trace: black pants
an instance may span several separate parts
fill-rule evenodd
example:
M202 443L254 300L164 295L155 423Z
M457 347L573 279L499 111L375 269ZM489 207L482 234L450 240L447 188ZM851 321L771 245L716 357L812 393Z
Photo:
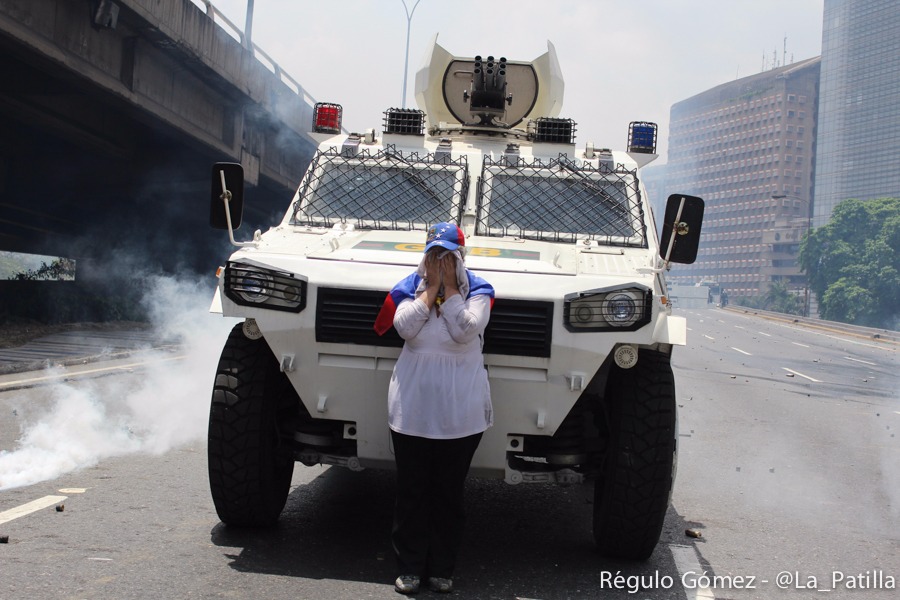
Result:
M464 484L472 458L482 437L482 433L458 439L430 439L406 435L391 431L397 469L397 490L392 538L397 564L398 575L411 575L448 578L452 576L465 522L464 503Z

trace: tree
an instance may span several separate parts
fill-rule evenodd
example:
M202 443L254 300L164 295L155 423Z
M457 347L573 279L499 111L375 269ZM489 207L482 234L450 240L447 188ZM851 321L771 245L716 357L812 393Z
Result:
M801 243L800 254L801 267L808 277L810 289L818 296L821 316L826 319L881 328L896 329L900 323L900 198L883 198L865 201L853 199L845 200L835 207L829 223L810 232Z
M20 281L49 280L74 280L75 276L75 261L67 258L56 258L49 265L44 261L38 269L31 269L15 274L15 279Z
M802 315L804 311L804 302L802 298L796 294L791 292L785 281L776 281L771 284L764 297L763 309L778 312L795 315Z
M774 281L769 287L765 294L760 296L740 297L736 299L736 303L743 306L769 311L795 315L802 315L804 311L804 299L792 292L785 281Z

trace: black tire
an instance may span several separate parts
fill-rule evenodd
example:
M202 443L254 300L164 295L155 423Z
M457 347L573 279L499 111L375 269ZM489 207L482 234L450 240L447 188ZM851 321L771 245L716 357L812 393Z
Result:
M668 506L672 487L676 445L676 406L674 380L669 356L655 351L640 350L638 363L630 369L611 368L606 397L610 432L610 439L600 479L595 482L593 528L595 542L601 554L615 558L631 560L646 560L652 553L659 540Z
M208 465L211 494L219 517L225 524L243 526L271 526L277 521L288 496L294 463L291 451L282 445L278 425L297 398L264 339L252 340L246 338L239 323L229 335L218 363L211 404L208 437Z

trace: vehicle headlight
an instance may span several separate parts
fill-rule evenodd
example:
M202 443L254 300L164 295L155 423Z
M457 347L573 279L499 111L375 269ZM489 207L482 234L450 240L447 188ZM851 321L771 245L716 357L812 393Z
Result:
M620 326L626 326L631 324L636 321L639 315L637 308L636 296L634 293L620 292L621 293L610 294L603 302L603 316L611 325Z
M259 306L276 310L299 312L305 308L307 282L293 274L229 261L224 276L225 295L237 304L245 306Z
M634 286L626 288L620 288L592 290L570 294L565 297L564 312L564 323L567 329L574 332L595 331L633 331L647 324L651 317L651 303L652 293L648 288Z
M233 284L233 289L236 294L245 300L252 303L263 303L269 296L268 291L272 284L272 278L260 272L261 273L252 273L245 276L236 278Z

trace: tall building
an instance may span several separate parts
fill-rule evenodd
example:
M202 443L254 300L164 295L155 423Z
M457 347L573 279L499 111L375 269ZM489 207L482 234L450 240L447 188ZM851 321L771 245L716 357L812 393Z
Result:
M896 0L824 0L821 76L819 100L813 227L826 225L835 205L848 198L871 199L882 197L900 197L900 67L900 3Z
M666 189L665 183L666 165L652 165L645 167L641 170L641 178L646 190L654 215L656 231L661 231L667 196L665 195Z
M706 204L700 251L694 265L674 265L670 276L676 283L690 285L703 281L715 281L731 298L763 295L774 281L783 281L799 295L806 291L806 280L798 265L799 242L809 226L820 59L816 57L726 83L673 105L670 116L669 147L665 184L667 193L679 192L701 196Z

